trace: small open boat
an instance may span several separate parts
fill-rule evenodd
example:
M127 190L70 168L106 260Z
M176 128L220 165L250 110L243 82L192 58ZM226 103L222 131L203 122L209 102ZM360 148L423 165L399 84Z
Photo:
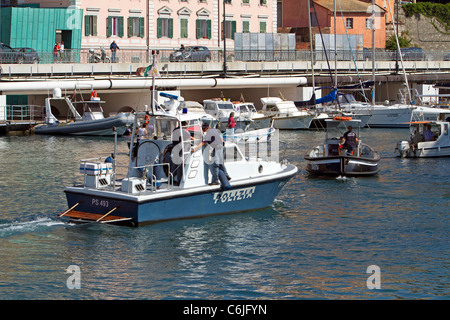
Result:
M307 162L306 170L311 174L321 175L344 176L368 176L377 174L379 170L378 163L380 159L379 153L367 145L362 143L359 138L360 120L355 120L345 117L336 117L338 118L326 120L326 136L323 144L316 146L304 157ZM352 148L346 147L347 141L343 143L343 137L347 135L341 128L342 124L348 129L358 128L352 135L356 136L355 144Z
M407 140L398 142L396 147L395 152L398 157L414 158L435 157L441 157L450 156L450 144L449 121L417 121L415 122L410 122L410 140Z

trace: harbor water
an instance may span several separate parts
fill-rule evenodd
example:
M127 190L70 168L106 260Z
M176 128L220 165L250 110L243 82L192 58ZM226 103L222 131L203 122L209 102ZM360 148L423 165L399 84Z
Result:
M113 138L37 136L18 135L0 136L0 299L26 300L31 299L155 299L381 299L450 299L449 272L449 234L450 174L448 158L419 159L401 159L394 156L395 143L409 137L408 129L363 129L360 138L381 154L380 171L375 177L351 178L313 178L306 174L303 157L307 150L323 140L324 132L282 131L279 136L286 148L283 154L292 163L299 167L299 173L284 187L272 207L259 211L159 223L138 228L121 227L101 224L72 225L57 218L56 214L68 209L63 189L79 177L79 160L113 152ZM77 286L71 285L72 270L78 270ZM127 150L126 141L120 141L119 150Z

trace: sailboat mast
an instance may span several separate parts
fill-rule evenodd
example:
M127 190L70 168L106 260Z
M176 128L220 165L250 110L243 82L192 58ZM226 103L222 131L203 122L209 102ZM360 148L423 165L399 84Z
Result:
M312 0L309 0L307 1L308 5L308 18L309 28L310 44L311 62L312 83L313 91L313 95L315 95L315 85L314 66L313 45L312 33L311 26L311 16L310 1Z
M372 97L372 105L375 105L375 86L376 88L375 81L375 2L376 1L372 0L372 22L371 20L372 26L372 76L373 80Z

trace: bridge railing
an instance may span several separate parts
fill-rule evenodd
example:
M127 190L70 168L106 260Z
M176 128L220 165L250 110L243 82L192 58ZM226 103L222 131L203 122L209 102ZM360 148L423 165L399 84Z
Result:
M6 105L4 108L4 113L1 118L5 121L28 121L32 122L42 120L43 118L43 106L33 105Z
M150 63L151 59L151 53L146 50L140 50L130 49L118 50L113 61L110 50L105 50L106 61L101 59L101 53L100 48L93 51L100 59L93 59L91 54L88 49L82 49L80 50L65 50L59 55L54 55L52 51L38 52L40 64L69 63L94 63L94 61L102 62L129 63L139 63L143 64ZM310 50L240 50L226 49L227 61L307 61L311 61L311 54ZM339 61L365 61L372 60L372 49L366 49L362 50L339 50L335 53L334 50L312 52L315 61L334 61L335 57ZM402 54L403 60L424 61L450 61L450 51L440 51L424 50L422 54ZM375 61L392 61L401 60L396 51L384 50L376 50L375 55ZM170 55L176 49L159 49L158 62L170 63ZM223 50L212 49L210 52L210 61L217 62L223 62ZM25 59L20 63L37 63L33 59ZM194 58L185 62L194 62L198 60ZM203 60L199 57L199 61Z

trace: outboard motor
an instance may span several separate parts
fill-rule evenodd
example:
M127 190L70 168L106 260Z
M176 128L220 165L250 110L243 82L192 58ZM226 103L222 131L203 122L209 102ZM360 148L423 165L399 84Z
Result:
M410 146L411 147L408 141L401 141L397 143L396 150L401 157L406 157L408 154L410 150Z

